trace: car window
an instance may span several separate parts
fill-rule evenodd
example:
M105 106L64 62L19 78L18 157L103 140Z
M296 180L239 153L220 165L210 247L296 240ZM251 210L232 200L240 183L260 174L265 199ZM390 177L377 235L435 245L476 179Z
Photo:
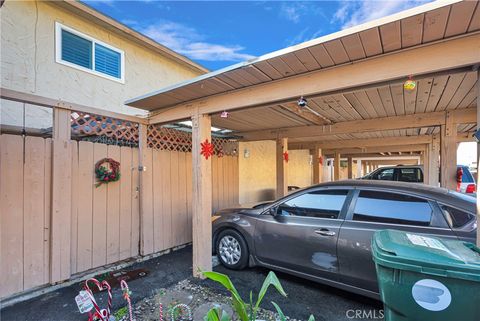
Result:
M418 168L399 168L398 176L398 180L400 181L407 182L423 182L423 178L422 171Z
M356 202L353 218L356 221L363 221L384 223L426 226L430 224L432 213L432 209L428 201L418 198L406 195L386 192L370 191L361 191Z
M444 205L442 205L441 208L444 215L449 224L452 228L461 228L474 219L474 215L464 211Z
M392 168L388 169L381 170L376 173L373 174L375 175L372 175L372 179L377 180L393 180L394 173L394 169Z
M348 190L323 190L321 191L315 191L306 193L293 198L279 205L277 209L277 214L285 216L299 216L321 218L327 218L334 219L338 218L348 193Z
M463 183L474 183L474 179L470 171L467 166L463 166L461 167L463 171L462 180Z

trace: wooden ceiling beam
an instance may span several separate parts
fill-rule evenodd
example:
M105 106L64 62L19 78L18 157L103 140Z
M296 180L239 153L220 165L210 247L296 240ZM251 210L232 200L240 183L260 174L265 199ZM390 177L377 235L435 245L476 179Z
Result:
M356 148L346 148L328 149L324 149L323 152L325 154L332 154L337 151L342 157L346 155L357 154L377 154L389 152L391 153L408 152L418 152L423 150L426 148L426 144L418 144L416 145L412 145L390 146L387 145L383 146L372 147L360 149Z
M289 143L289 150L300 149L310 149L317 147L324 149L335 149L340 148L345 149L349 148L362 149L370 147L387 146L410 145L426 144L432 141L432 135L422 135L420 136L411 136L391 137L360 139L356 139L342 140L310 142L302 143ZM386 150L382 150L382 152L386 152Z
M247 141L275 139L279 137L298 138L305 137L313 140L317 137L321 137L333 135L388 130L404 129L437 126L445 124L447 116L451 118L453 122L458 124L467 123L476 123L476 108L469 108L450 111L445 111L397 116L393 116L373 119L359 120L340 122L330 125L314 126L300 126L271 130L263 130L235 133Z

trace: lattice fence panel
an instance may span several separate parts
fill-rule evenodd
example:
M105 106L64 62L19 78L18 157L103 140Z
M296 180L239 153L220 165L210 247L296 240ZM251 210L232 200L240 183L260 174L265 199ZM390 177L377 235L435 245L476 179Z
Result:
M188 152L192 152L192 134L189 132L156 125L149 125L147 133L147 143L150 148L173 151ZM213 137L212 141L214 145L214 153L219 156L228 155L237 155L238 143L237 141L225 138Z
M73 111L71 114L71 121L72 139L89 141L107 144L111 145L128 146L134 147L138 146L139 136L138 123L126 120L117 119L109 117L91 114L77 111Z

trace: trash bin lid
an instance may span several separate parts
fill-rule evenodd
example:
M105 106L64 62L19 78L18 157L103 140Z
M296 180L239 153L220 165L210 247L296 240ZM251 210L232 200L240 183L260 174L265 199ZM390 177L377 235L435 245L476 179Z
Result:
M480 282L480 249L471 243L461 241L435 237L395 230L383 230L375 232L372 242L372 252L375 263L396 269L415 271L420 273L471 280Z

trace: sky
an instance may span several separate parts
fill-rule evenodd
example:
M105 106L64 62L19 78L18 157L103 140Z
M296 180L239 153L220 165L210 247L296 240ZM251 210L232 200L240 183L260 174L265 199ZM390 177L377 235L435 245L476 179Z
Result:
M102 0L92 1L88 0L84 2L101 12L148 36L160 43L184 55L212 71L274 51L391 14L428 2L427 0L403 0L315 1L304 2L298 1L162 1L146 0L128 1Z

